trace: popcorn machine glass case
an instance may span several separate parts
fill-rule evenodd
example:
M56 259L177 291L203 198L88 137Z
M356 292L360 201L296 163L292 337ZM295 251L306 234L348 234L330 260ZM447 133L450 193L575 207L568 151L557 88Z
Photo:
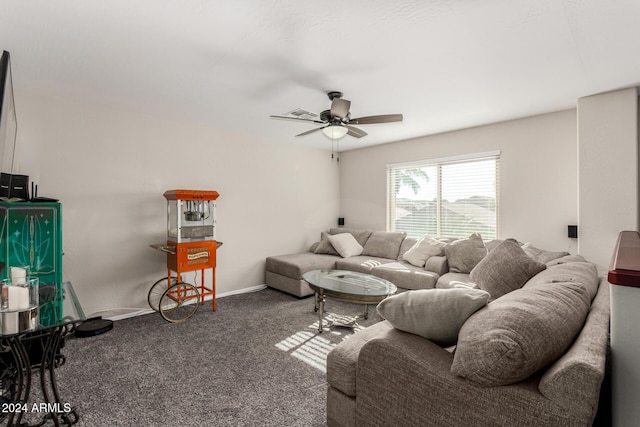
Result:
M180 243L199 241L215 241L215 201L219 194L215 191L187 190L173 190L163 193L167 201L167 240L171 242Z

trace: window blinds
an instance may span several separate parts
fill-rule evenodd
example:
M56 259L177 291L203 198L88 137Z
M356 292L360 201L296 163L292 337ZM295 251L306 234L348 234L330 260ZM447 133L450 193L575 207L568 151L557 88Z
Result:
M388 230L393 231L403 231L412 237L421 237L426 234L435 237L467 237L473 233L480 233L485 241L494 239L498 236L499 186L499 151L475 155L427 161L388 165Z

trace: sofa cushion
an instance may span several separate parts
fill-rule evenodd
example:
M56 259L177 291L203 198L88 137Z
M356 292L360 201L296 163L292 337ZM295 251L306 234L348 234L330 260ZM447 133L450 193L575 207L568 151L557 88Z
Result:
M486 256L487 252L481 237L477 232L468 237L470 238L456 240L446 245L445 252L449 266L450 272L463 273L470 273L473 268Z
M446 273L439 278L436 284L436 288L441 289L447 289L454 288L458 287L462 285L472 288L479 288L476 284L472 282L469 274L463 273Z
M363 251L363 247L359 244L352 234L348 233L339 233L341 234L329 235L328 240L339 254L344 258L360 255Z
M438 274L434 273L412 265L405 261L400 261L383 264L372 268L369 274L382 278L391 282L398 287L406 289L429 289L434 288L439 276Z
M535 247L528 242L521 246L525 253L531 258L537 261L545 264L556 259L569 255L569 253L564 251L556 252L549 251L541 249Z
M556 265L569 263L574 262L587 262L585 258L580 255L566 255L566 256L559 258L553 260L546 263L548 267Z
M488 252L490 252L494 249L505 240L499 239L493 239L495 240L485 241L484 243L486 248Z
M322 254L316 254L309 252L295 254L274 256L266 258L266 271L272 272L280 275L294 279L302 280L302 275L309 271L319 269L333 269L336 265L336 261L342 259L338 256Z
M454 288L456 289L435 289L407 291L387 298L378 304L377 312L397 329L424 337L442 346L450 346L456 343L459 330L468 317L482 307L486 305L489 298L489 293L478 289Z
M371 230L363 230L347 228L330 228L328 234L333 235L344 233L348 233L352 235L357 240L360 245L364 247L366 243L372 232Z
M585 261L586 262L570 262L547 266L546 270L541 272L529 280L524 286L524 288L543 287L556 282L577 282L584 286L587 291L590 301L594 297L598 289L600 280L598 276L598 272L596 265Z
M492 251L494 249L505 240L503 239L496 239L488 241L484 241L485 247L486 247L488 252ZM522 247L524 243L517 241L518 245ZM514 240L516 239L512 239L510 240Z
M426 235L420 239L403 255L403 259L415 266L423 268L428 258L432 256L439 256L443 254L446 243L442 242L427 235Z
M430 271L436 273L441 276L449 272L449 268L446 256L434 256L429 258L428 258L424 266L425 270Z
M567 350L582 327L590 306L590 298L588 290L581 282L548 282L541 286L524 287L509 293L491 303L486 307L473 314L461 328L454 358L451 368L452 373L468 379L484 386L497 386L510 384L524 379L551 364Z
M314 253L319 254L340 255L339 254L328 239L329 234L325 232L321 232L321 240L315 248Z
M470 276L470 274L466 273L455 273L449 272L439 277L435 288L446 289L455 287L455 282L472 283Z
M402 232L391 232L373 231L364 246L363 255L386 258L393 260L397 259L402 242L406 236L406 234Z
M361 255L348 258L338 258L335 264L336 265L336 269L352 271L370 274L373 268L390 263L395 261L384 258L374 257Z
M516 241L512 239L507 239L501 243L491 251L474 268L470 274L471 280L478 285L479 288L485 290L490 293L492 299L498 298L505 294L522 287L529 279L546 268L545 264L535 261L529 257Z

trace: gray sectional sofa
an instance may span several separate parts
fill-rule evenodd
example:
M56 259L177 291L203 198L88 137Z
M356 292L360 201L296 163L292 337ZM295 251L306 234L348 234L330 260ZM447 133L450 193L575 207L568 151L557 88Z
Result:
M407 260L408 251L419 242L396 233L341 229L330 229L307 253L272 257L267 260L267 284L298 296L312 293L301 277L305 271L321 268L335 268L366 272L389 280L407 291L388 298L377 307L385 320L355 334L335 347L327 356L327 426L457 426L461 425L590 426L596 416L607 356L610 312L607 273L578 255L546 251L513 240L484 242L477 236L447 242L440 254L428 256L422 268ZM345 258L330 252L329 235L350 232L363 247L362 255ZM462 301L472 293L475 306L465 312ZM440 332L453 326L453 335L443 339ZM449 304L443 309L435 304Z
M336 269L363 272L389 280L401 289L430 289L436 287L438 282L440 287L447 287L449 282L453 280L465 281L469 279L468 274L450 273L445 255L430 257L424 267L419 267L403 260L403 256L419 239L406 237L405 233L350 229L344 228L332 228L327 233L323 232L320 241L311 246L308 252L267 257L266 262L266 285L302 298L314 293L302 278L303 273L317 269ZM327 236L340 233L351 233L364 250L361 255L346 258L342 258L327 241Z

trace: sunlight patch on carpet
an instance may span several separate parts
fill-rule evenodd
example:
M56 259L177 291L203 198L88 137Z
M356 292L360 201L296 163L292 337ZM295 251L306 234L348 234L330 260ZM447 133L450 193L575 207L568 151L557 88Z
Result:
M352 335L352 333L365 328L359 326L341 331L337 328L324 330L323 335L317 334L318 325L318 321L307 327L311 330L299 331L281 341L274 346L281 350L319 370L326 373L326 361L328 353L341 341Z

